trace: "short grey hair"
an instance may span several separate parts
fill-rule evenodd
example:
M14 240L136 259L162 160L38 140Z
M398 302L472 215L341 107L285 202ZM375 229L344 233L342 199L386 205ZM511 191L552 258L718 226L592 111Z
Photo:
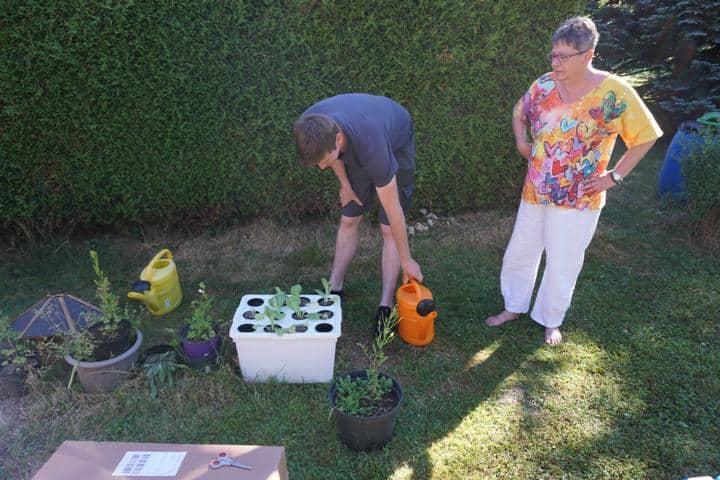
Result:
M588 17L575 16L567 19L561 24L552 36L552 44L563 43L573 47L579 51L594 50L599 40L599 34L594 22Z

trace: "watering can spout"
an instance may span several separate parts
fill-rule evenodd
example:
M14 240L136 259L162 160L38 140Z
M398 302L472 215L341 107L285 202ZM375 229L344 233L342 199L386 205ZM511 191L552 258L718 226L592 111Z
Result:
M159 308L157 301L149 295L139 293L135 292L128 292L128 298L140 301L148 307L152 311L157 311Z
M181 303L182 297L177 270L171 252L167 249L162 249L143 270L140 276L141 279L133 283L127 297L139 301L145 304L153 315L160 315L170 312Z

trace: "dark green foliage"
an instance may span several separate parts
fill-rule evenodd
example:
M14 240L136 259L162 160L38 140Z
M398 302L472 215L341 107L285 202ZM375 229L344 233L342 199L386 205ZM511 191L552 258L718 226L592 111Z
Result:
M160 390L173 387L174 383L173 378L177 371L188 367L177 362L177 355L175 351L169 351L167 352L150 355L143 363L143 371L150 390L150 394L152 398L156 398Z
M27 233L62 228L158 220L166 224L198 218L207 223L233 215L287 215L335 209L336 185L331 175L302 169L296 158L290 130L295 118L316 100L342 92L359 91L391 96L407 107L415 118L418 149L417 203L437 209L455 209L489 205L516 194L524 164L514 151L510 126L510 108L534 78L549 68L543 60L551 33L562 19L580 10L584 1L568 0L527 2L495 1L333 1L113 2L105 0L48 2L6 0L0 38L0 133L3 169L0 178L0 230L20 228Z
M714 128L706 127L704 131L704 141L702 145L694 148L683 164L683 173L686 185L689 211L695 225L701 229L705 227L712 227L716 229L720 224L720 131ZM698 233L704 234L711 233L702 231Z
M683 120L694 119L705 112L720 109L720 14L720 0L640 0L636 2L625 2L617 0L603 1L595 0L590 9L597 22L601 36L597 54L607 67L619 73L640 69L648 69L653 79L642 91L651 103L655 103L667 115L661 120L669 128L674 128Z

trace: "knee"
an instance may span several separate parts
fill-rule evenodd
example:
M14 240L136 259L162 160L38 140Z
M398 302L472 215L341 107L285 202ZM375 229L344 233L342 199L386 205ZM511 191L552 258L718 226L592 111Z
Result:
M354 230L358 228L362 220L362 216L353 217L341 216L340 228L346 230Z

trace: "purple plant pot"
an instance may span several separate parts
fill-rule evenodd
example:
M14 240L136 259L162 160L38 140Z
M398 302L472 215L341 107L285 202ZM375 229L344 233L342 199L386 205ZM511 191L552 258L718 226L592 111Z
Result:
M189 328L189 325L185 325L180 332L180 337L183 351L186 356L190 358L204 358L218 351L220 343L220 336L217 335L208 340L202 341L190 341L186 339ZM215 328L216 333L219 331L217 325Z

